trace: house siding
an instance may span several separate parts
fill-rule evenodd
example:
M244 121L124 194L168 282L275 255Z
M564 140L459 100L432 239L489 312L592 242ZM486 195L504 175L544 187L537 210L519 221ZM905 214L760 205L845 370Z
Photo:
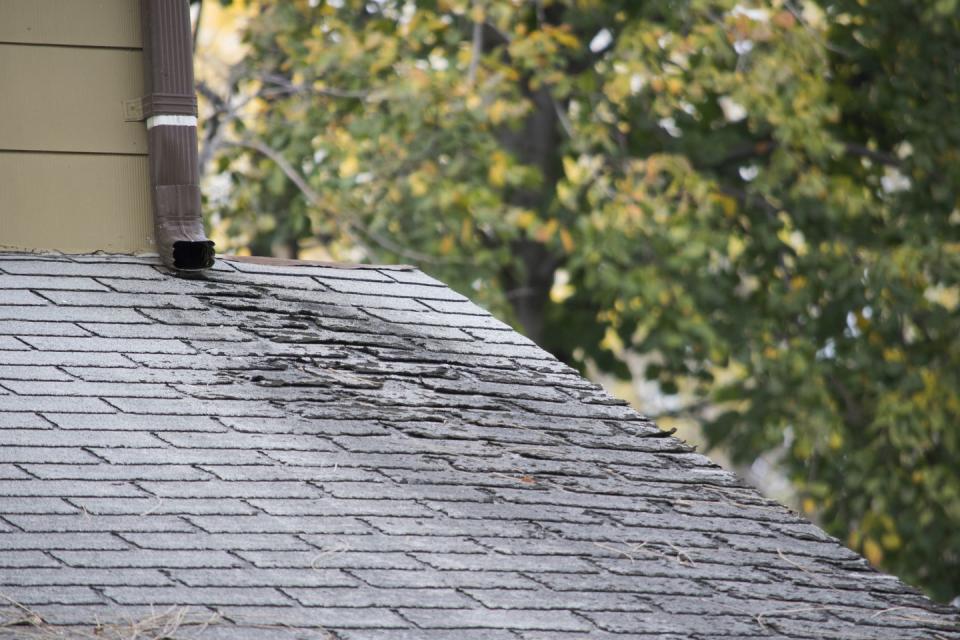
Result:
M143 123L124 121L124 101L143 96L143 63L138 0L0 0L0 129L0 247L33 250L136 252L153 250L153 229L148 178L146 132Z

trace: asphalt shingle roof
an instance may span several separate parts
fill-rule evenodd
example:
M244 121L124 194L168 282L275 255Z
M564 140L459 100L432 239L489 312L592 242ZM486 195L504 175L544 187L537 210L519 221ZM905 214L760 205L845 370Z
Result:
M146 257L0 255L0 628L0 638L131 638L137 632L205 639L474 639L656 638L662 640L733 638L960 639L957 610L934 604L896 579L870 570L864 560L798 516L752 490L462 297L418 271L402 268L346 268L223 260L204 279L177 279Z

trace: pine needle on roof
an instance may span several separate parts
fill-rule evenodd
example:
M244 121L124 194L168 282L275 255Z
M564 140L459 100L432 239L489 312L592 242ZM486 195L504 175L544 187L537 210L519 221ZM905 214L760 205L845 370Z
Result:
M17 629L17 637L27 640L194 640L209 626L218 623L220 618L219 613L195 612L188 607L172 606L163 610L153 611L142 618L114 623L105 623L98 621L80 627L56 625L47 622L37 612L1 593L0 597L10 604L4 609L0 609L0 629Z

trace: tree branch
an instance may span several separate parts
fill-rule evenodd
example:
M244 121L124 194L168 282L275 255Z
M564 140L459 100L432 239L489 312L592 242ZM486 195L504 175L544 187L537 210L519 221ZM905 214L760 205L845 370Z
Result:
M201 28L201 22L203 14L203 9L204 7L203 0L196 0L197 8L197 13L192 35L192 41L193 51L196 51L199 33Z
M323 200L320 194L311 187L307 181L282 154L260 140L248 138L240 141L234 141L226 144L256 151L274 162L291 182L300 190L311 206L323 210L340 224L367 237L382 248L395 254L419 263L434 264L454 264L464 262L442 259L426 254L405 248L392 240L377 233L365 227L355 220L341 214L327 205Z
M483 51L483 23L479 21L474 21L473 27L472 55L468 70L468 84L471 88L475 83L479 61Z
M844 152L849 155L866 158L879 164L889 166L898 167L902 166L902 161L893 154L885 152L873 150L862 145L850 143L844 143Z
M260 79L275 86L271 89L265 88L258 92L258 97L267 98L278 97L288 95L307 94L320 95L326 97L365 100L370 94L370 90L348 90L333 88L318 88L304 84L298 85L293 84L284 76L277 74L266 74Z

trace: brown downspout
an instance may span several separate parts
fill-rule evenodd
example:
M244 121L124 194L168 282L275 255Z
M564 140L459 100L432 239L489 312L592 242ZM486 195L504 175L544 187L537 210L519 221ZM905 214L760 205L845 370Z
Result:
M191 271L209 268L214 264L214 243L207 238L203 229L199 183L197 128L197 104L194 88L192 39L188 0L140 0L144 51L146 96L141 103L148 130L148 151L157 249L164 264L177 270Z

